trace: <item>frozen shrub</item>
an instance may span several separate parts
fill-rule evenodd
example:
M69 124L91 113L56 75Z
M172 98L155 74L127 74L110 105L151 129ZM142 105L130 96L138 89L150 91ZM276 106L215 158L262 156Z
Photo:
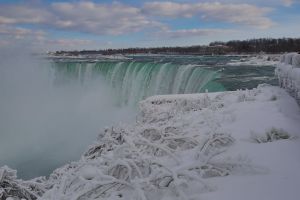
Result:
M29 181L25 181L17 179L17 174L16 170L13 170L7 167L8 166L4 166L0 168L0 199L19 199L34 200L42 196L46 189L45 185L43 183L43 178L39 178Z
M247 90L240 90L237 97L237 102L255 101L255 96L256 98L258 91L259 93L258 89L249 90L245 89ZM263 85L263 84L259 86L261 87L265 86Z
M187 102L183 105L180 104L180 109L174 109L176 101L173 106L170 100L166 102L157 104L149 104L153 107L148 109L142 117L144 120L137 122L136 126L130 127L122 127L108 128L104 130L96 143L92 145L76 165L63 167L55 171L51 176L51 181L55 182L54 187L46 192L43 198L51 200L62 199L112 199L121 197L125 199L140 200L152 199L151 194L155 192L164 191L172 191L178 199L185 199L186 195L184 191L187 186L195 185L201 190L207 191L208 187L202 179L206 178L229 175L231 172L227 165L224 167L219 164L214 164L213 160L219 155L226 151L235 141L230 135L220 132L217 127L208 129L211 130L204 134L197 129L191 128L182 129L187 124L179 117L184 113L195 112L196 104ZM173 117L168 120L162 119L158 120L153 114L162 112L161 111ZM171 108L155 110L158 106L160 108L162 104L166 104ZM213 120L207 120L203 123L208 123L213 124L218 122L211 116ZM215 110L215 105L204 104L212 110Z
M251 139L253 142L260 143L264 143L271 142L284 139L290 139L291 137L287 132L281 129L271 128L270 130L266 131L264 135L259 135L252 132L251 135Z
M184 137L165 136L163 131L159 131L153 128L145 128L137 131L136 133L132 132L125 133L123 143L114 143L110 152L98 149L102 152L99 157L91 157L88 152L85 156L88 160L82 160L77 167L64 173L63 177L59 178L57 186L47 192L44 199L111 199L117 191L119 196L129 199L141 199L146 200L151 192L159 190L166 190L167 188L173 191L182 199L184 199L184 188L192 182L199 185L200 189L208 186L201 179L219 176L224 176L229 175L230 171L227 167L218 166L211 162L216 156L224 152L234 143L234 139L227 134L210 134L205 137L201 137L195 138L188 135ZM193 159L189 163L183 162L179 152L184 152L184 150L189 150ZM116 128L114 131L107 131L106 141L114 141L116 138L111 137L118 132ZM91 155L95 155L95 148L92 147Z

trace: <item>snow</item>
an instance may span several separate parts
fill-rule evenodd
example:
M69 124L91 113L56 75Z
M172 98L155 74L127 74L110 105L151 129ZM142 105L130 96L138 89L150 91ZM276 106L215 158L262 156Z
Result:
M226 200L235 199L265 199L263 200L282 199L295 200L299 199L299 180L300 176L298 170L300 166L299 158L297 158L296 152L299 152L299 142L287 140L263 144L265 145L258 144L254 146L250 144L245 144L235 149L241 154L247 155L252 161L252 163L256 163L265 168L267 172L253 176L245 175L237 175L233 177L225 177L221 179L215 179L210 182L210 184L214 184L217 188L216 192L203 194L203 199L222 199Z
M237 199L250 200L256 199L271 200L298 200L300 195L300 159L299 155L300 149L300 109L295 99L287 93L291 90L282 82L283 88L263 84L254 89L212 93L152 96L139 103L140 112L134 124L124 124L104 129L99 135L98 139L89 147L80 160L68 164L54 171L48 179L40 178L28 181L24 181L17 179L15 171L5 167L0 168L0 186L8 182L12 188L20 189L18 194L0 188L0 198L10 198L17 195L21 198L28 196L32 199L52 200L86 199L169 200L214 200L218 199L227 200ZM280 81L300 81L300 76L291 73L296 67L286 63L285 59L290 60L290 56L286 56L277 67L277 73ZM290 63L299 58L294 54Z
M228 65L233 66L245 66L243 65L251 66L273 66L277 64L279 59L279 55L274 54L271 54L267 55L257 55L253 56L249 55L248 57L242 58L238 60L232 60L232 61L228 63Z
M278 74L279 82L280 86L286 89L291 95L295 97L295 98L298 102L300 105L300 54L294 53L287 53L289 54L282 55L280 60L281 62L277 64L276 71L277 76Z
M300 145L298 140L300 127L299 123L300 119L300 111L294 99L287 95L285 91L276 87L262 85L257 89L246 91L207 94L209 97L218 98L218 95L223 95L222 100L224 104L223 108L214 113L214 120L219 119L220 129L230 133L235 140L235 145L227 150L222 157L249 161L250 165L249 169L239 171L231 171L232 175L207 179L208 184L216 188L213 192L206 192L201 195L201 199L211 200L216 199L228 200L235 199L260 199L269 200L284 199L295 200L299 198L300 193L298 188L300 184L300 174L298 170L300 166L300 157L297 155L300 150ZM263 134L271 128L284 129L293 139L283 140L260 144L255 143L250 140L252 133ZM178 99L184 99L184 95L180 96L163 96L148 98L152 103L162 105L157 102L170 102L167 104L178 104ZM202 95L185 95L188 100ZM193 117L196 119L201 119L200 113ZM152 108L157 112L166 110ZM169 105L170 110L175 109Z
M83 178L87 180L91 180L95 177L97 176L98 171L96 167L92 166L86 166L83 168L82 169L80 173Z

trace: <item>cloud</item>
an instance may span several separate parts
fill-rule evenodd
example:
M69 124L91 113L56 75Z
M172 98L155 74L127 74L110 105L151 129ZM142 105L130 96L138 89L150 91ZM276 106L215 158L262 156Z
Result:
M222 34L222 35L236 32L236 31L228 29L181 29L179 30L169 30L158 32L160 33L156 35L172 38L186 38L204 36L209 36Z
M46 40L45 43L49 45L58 46L66 48L82 46L87 45L93 44L93 41L92 40L78 39L57 39L53 40Z
M35 4L36 5L20 4L4 4L0 6L0 24L12 25L27 24L32 24L37 25L43 28L47 28L72 31L89 33L99 35L118 35L127 34L140 31L153 29L160 30L167 29L167 26L158 21L163 17L176 18L189 18L197 16L201 19L207 21L214 21L245 25L260 28L270 28L274 23L266 16L270 9L265 7L260 8L256 6L247 4L205 3L187 3L163 2L146 2L142 8L122 4L116 2L108 4L100 3L95 3L91 1L80 1L78 2L58 2L45 5Z
M294 2L294 0L282 0L285 6L291 6Z
M140 9L118 3L106 4L99 4L88 1L79 1L81 2L69 3L65 2L53 3L47 8L42 6L38 7L34 7L27 5L2 5L0 8L0 24L36 24L51 28L76 31L102 35L117 35L135 32L139 31L143 29L156 27L157 29L164 26L160 23L149 19L141 13Z
M102 42L100 36L96 43L84 38L92 35L103 36L103 35L114 36L125 35L124 38L131 38L127 41L123 40L110 46L118 47L121 45L128 45L135 46L139 44L129 44L140 39L144 36L155 36L160 43L166 38L181 38L185 39L184 43L188 42L188 37L193 37L220 36L224 33L228 35L235 31L224 28L229 25L237 30L251 30L256 27L256 31L270 31L277 26L272 27L275 23L268 15L272 10L269 6L279 9L284 4L287 6L298 3L300 0L271 0L265 1L253 0L250 5L241 0L218 0L220 3L213 3L206 0L187 0L165 1L161 0L153 1L148 0L144 1L137 6L117 2L107 3L98 3L101 1L81 0L77 1L52 1L55 3L43 3L43 0L31 5L24 3L0 3L0 45L10 44L15 41L23 39L26 44L39 45L45 45L60 48L92 48L105 48L110 45ZM182 22L186 22L186 26L192 29L178 29L177 23L182 26ZM210 22L210 28L201 28L201 22ZM139 38L134 38L129 34L139 32ZM56 33L61 30L65 31L57 34L55 38L49 33ZM75 38L74 32L81 33L79 38ZM56 38L57 35L65 34L63 38ZM247 37L252 34L250 32L243 37ZM278 9L273 12L279 13ZM195 24L195 19L199 21Z
M47 47L45 48L52 47L57 47L66 49L76 47L85 46L85 47L89 45L96 43L95 42L91 40L81 39L67 39L63 38L55 39L49 39L46 37L47 33L43 31L39 30L33 30L25 28L20 27L16 27L9 25L2 25L4 24L0 25L0 35L1 37L0 42L0 46L8 46L12 45L15 46L19 44L29 44L34 48Z
M188 3L160 2L151 2L145 4L143 8L143 12L149 15L156 16L163 16L173 18L178 18L182 17L187 18L198 16L203 20L210 21L227 22L235 24L245 25L259 28L263 29L270 28L274 24L271 19L265 16L272 10L269 8L264 7L260 8L256 6L248 4L236 4L212 3Z
M52 16L54 15L45 9L46 8L40 7L35 7L27 5L5 5L5 4L0 6L0 24L40 24L45 23L52 20L54 16Z
M20 27L11 26L2 24L1 26L0 24L0 35L3 37L15 39L32 38L34 38L38 40L44 39L44 38L46 34L44 31L40 30L33 30Z
M11 49L15 48L16 49L22 48L26 47L28 49L32 49L43 46L45 39L46 41L47 33L41 30L33 30L25 28L12 26L13 25L8 25L0 24L0 48Z
M73 3L55 3L52 5L53 11L61 18L54 23L58 27L84 31L97 34L117 35L139 31L144 28L160 26L160 23L150 20L142 14L138 8L132 7L118 3L108 4L97 4L89 1L85 2Z

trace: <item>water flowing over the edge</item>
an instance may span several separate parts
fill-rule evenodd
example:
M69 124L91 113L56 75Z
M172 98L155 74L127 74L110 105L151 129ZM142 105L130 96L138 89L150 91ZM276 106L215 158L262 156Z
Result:
M135 61L125 62L98 62L94 63L78 62L55 62L52 64L55 74L55 80L56 84L60 84L66 81L78 81L83 84L91 80L100 76L104 77L107 82L113 88L115 93L117 94L118 104L123 105L134 105L141 100L149 96L163 94L173 94L196 93L203 92L210 87L209 83L218 76L218 71L214 71L208 70L196 65L182 65L170 63L146 62L139 62ZM220 85L214 83L214 90L224 90L224 88Z

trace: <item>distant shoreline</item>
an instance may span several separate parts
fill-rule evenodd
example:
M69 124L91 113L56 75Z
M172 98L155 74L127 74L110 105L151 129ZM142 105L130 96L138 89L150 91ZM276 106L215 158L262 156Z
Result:
M159 54L170 55L242 55L246 54L250 55L263 53L268 54L281 54L287 52L300 52L300 38L281 38L277 39L267 38L259 38L261 39L241 40L236 40L225 42L221 42L219 41L213 42L208 45L179 46L175 47L155 47L143 48L139 47L131 48L107 49L97 50L82 50L64 51L64 50L52 52L48 52L48 55L57 56L68 56L91 55L127 55L148 54L155 55Z

